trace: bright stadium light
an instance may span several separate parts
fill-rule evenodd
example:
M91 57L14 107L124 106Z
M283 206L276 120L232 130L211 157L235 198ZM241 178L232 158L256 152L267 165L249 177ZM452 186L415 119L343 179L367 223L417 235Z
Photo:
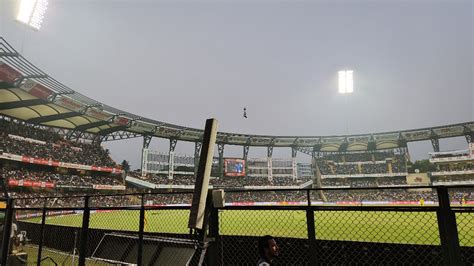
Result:
M352 93L353 91L353 71L351 70L343 70L338 72L339 80L339 93L345 94L346 93Z
M28 25L37 30L39 30L43 21L44 15L46 11L48 3L48 0L21 0L19 9L17 17L17 20Z

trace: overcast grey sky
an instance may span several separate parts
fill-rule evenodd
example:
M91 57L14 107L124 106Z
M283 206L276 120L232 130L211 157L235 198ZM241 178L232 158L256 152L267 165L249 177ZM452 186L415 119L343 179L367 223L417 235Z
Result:
M473 53L474 4L471 0L431 1L149 1L96 1L50 0L43 26L40 31L33 31L14 21L17 0L0 0L0 33L29 60L58 80L77 91L110 105L152 119L203 129L206 118L218 118L220 131L278 135L330 135L350 133L367 133L426 127L474 120ZM115 160L129 159L134 167L139 167L141 139L107 143ZM346 98L337 93L337 71L345 68L353 69L355 92ZM419 143L409 146L412 159L424 158L431 149L431 143ZM441 141L441 150L467 149L464 138ZM193 143L178 143L177 152L192 154ZM168 141L155 139L151 148L167 151ZM226 147L226 156L241 156L241 147ZM287 157L292 153L287 149L277 149L274 156ZM250 156L263 156L264 149L251 149ZM244 105L248 110L248 120L241 117Z

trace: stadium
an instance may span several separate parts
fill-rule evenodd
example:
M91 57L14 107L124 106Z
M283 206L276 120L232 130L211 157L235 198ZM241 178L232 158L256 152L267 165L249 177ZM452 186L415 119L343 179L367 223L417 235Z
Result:
M474 261L474 114L466 116L471 120L438 123L430 126L398 127L397 122L387 120L383 122L399 129L351 133L348 123L357 121L346 118L344 134L293 135L232 133L218 128L216 119L208 119L203 128L149 118L147 113L132 113L129 109L113 107L114 100L128 97L118 93L104 102L93 94L83 95L80 88L73 89L51 76L25 54L23 40L19 46L11 44L4 30L0 39L0 148L1 182L0 212L2 237L0 265L255 265L259 259L257 243L261 236L272 235L278 243L279 255L271 262L276 265L365 264L472 265ZM412 160L412 145L429 142L430 151L425 153L427 160ZM110 143L124 142L128 150L118 161ZM133 169L126 160L139 142L139 165ZM443 149L443 144L455 139L462 149ZM244 107L243 119L251 119L250 108ZM41 24L21 21L38 30ZM157 148L151 141L166 143ZM188 150L179 150L180 145L187 145ZM205 108L206 102L201 102L198 108ZM33 1L37 7L42 1Z

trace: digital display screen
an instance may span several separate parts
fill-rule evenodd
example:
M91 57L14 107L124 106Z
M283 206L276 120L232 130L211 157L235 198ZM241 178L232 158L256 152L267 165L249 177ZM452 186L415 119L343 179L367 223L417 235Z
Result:
M245 160L241 159L225 159L224 162L224 172L226 176L245 176Z

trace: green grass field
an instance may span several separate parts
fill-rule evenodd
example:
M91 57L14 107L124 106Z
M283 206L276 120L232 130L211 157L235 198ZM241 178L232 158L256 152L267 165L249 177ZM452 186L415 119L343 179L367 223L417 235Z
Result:
M317 238L327 240L346 240L372 242L440 245L437 220L435 212L378 212L356 211L321 211L315 213L315 225ZM219 213L220 235L258 236L268 234L280 237L307 238L306 220L305 211L227 210ZM189 211L183 210L148 210L146 214L145 232L179 233L188 234L187 224ZM90 228L132 231L138 231L139 217L139 211L115 211L111 212L90 213ZM474 246L474 213L458 213L456 216L460 242L462 246ZM53 216L47 218L46 223L64 226L80 227L82 223L82 215L75 215ZM40 218L35 218L28 221L37 223L41 222Z

